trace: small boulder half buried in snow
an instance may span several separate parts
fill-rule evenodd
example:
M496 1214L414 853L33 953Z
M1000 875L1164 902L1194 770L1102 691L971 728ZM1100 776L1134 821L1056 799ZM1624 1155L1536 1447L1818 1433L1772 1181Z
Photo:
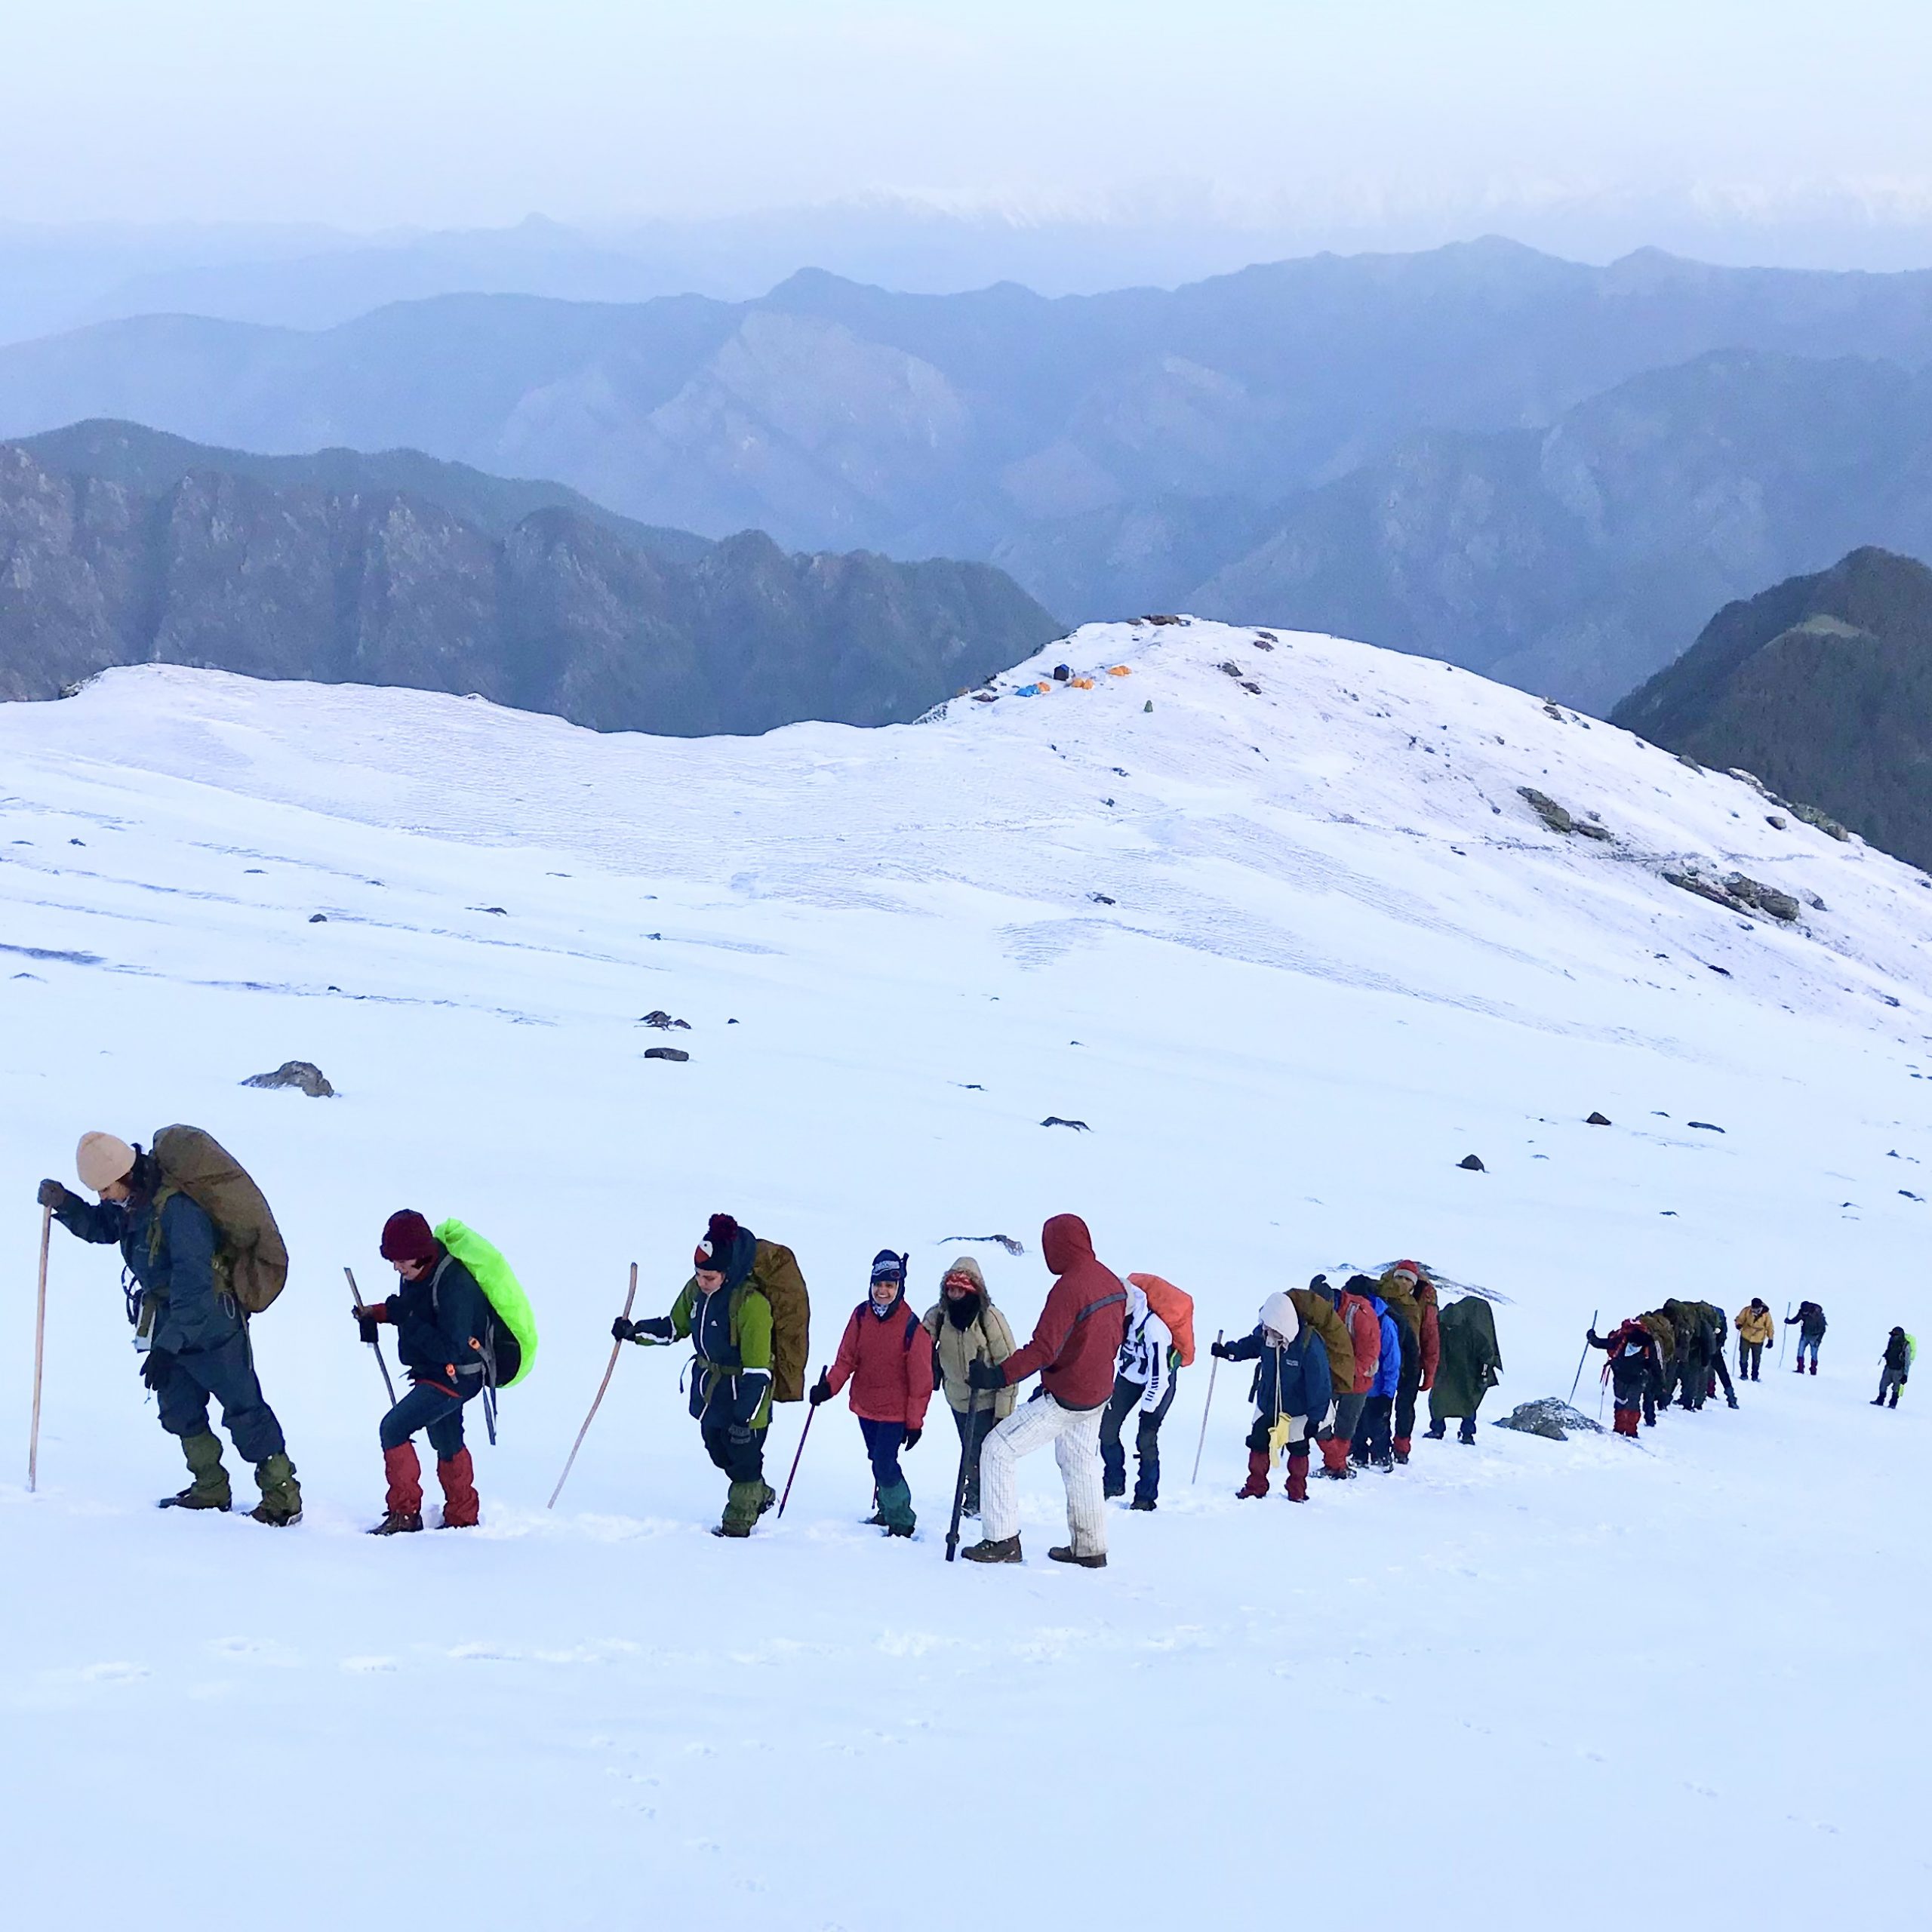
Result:
M1498 1420L1493 1426L1565 1441L1571 1432L1603 1433L1601 1425L1558 1398L1542 1398L1518 1405L1509 1417Z
M293 1060L285 1063L275 1070L248 1078L241 1083L247 1087L268 1089L296 1088L310 1097L334 1097L336 1091L317 1066L306 1061Z

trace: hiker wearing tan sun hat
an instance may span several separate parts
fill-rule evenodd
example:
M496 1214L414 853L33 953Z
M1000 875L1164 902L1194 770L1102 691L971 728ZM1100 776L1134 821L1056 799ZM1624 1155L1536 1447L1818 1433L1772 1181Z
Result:
M83 1134L75 1153L78 1177L100 1199L93 1205L53 1179L42 1182L38 1198L72 1235L90 1243L118 1245L134 1287L126 1291L145 1383L155 1395L162 1428L180 1439L193 1481L160 1506L223 1511L231 1507L229 1481L208 1414L211 1397L237 1449L256 1469L261 1500L251 1513L257 1521L280 1527L300 1521L302 1500L281 1427L260 1389L250 1346L246 1315L272 1300L286 1274L286 1252L260 1192L212 1138L195 1128L163 1128L150 1152L104 1132Z

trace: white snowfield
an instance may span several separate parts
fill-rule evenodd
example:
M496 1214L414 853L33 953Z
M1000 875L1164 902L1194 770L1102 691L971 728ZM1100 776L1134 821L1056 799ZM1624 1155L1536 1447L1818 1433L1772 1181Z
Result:
M1740 1928L1909 1918L1924 1897L1926 1402L1872 1408L1887 1329L1920 1323L1930 1229L1932 888L1911 868L1794 820L1746 785L1445 666L1318 637L1189 624L1088 628L995 688L909 728L793 728L754 741L607 737L469 700L153 668L110 673L69 701L0 709L0 1309L8 1366L0 1414L0 1876L20 1924L949 1928L998 1924L1620 1927L1655 1914ZM817 1417L787 1515L743 1544L709 1535L724 1497L678 1390L685 1350L628 1350L558 1509L543 1506L602 1371L633 1260L641 1315L667 1309L713 1211L795 1247L814 1292L814 1366L829 1358L876 1248L909 1247L921 1308L968 1235L993 1287L1023 1335L1042 1300L1041 1220L1078 1211L1112 1266L1161 1272L1195 1294L1201 1350L1168 1420L1159 1512L1109 1514L1111 1567L1090 1574L1045 1561L1065 1526L1051 1458L1026 1466L1023 1567L943 1564L955 1436L937 1404L909 1462L919 1540L879 1539L857 1429L841 1398ZM254 1335L308 1503L296 1530L153 1509L186 1476L136 1377L111 1251L54 1235L39 1493L24 1491L38 1182L94 1127L142 1140L174 1119L212 1130L264 1184L295 1258L289 1289ZM1270 1291L1407 1254L1494 1294L1506 1374L1472 1448L1421 1439L1407 1470L1241 1503L1247 1373L1219 1376L1198 1487L1189 1481L1215 1331L1245 1333ZM381 1383L349 1320L343 1264L378 1292L380 1226L400 1206L468 1220L517 1263L543 1326L534 1376L505 1398L497 1448L470 1414L484 1527L380 1540ZM1743 1303L1827 1306L1822 1373L1781 1372L1626 1442L1540 1440L1491 1427L1516 1401L1570 1390L1584 1331L1679 1294ZM1690 863L1791 894L1799 918L1744 918L1663 880ZM240 1086L291 1057L319 1063L335 1100ZM1522 786L1607 829L1607 841L1546 830ZM779 1411L768 1471L782 1485L804 1407ZM1016 694L1061 658L1093 686Z

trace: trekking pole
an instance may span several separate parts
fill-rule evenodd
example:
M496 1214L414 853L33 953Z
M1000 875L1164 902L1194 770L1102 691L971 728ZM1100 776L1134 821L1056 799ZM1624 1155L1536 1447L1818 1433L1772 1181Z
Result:
M1785 1350L1788 1340L1789 1327L1792 1318L1792 1313L1788 1303L1784 1325L1780 1332L1780 1343L1779 1358L1779 1368L1782 1368L1785 1356Z
M623 1343L614 1338L610 1360L584 1423L580 1428L565 1465L546 1506L553 1509L612 1379ZM630 1266L629 1287L622 1317L628 1321L638 1286L638 1265L634 1263Z
M1190 1484L1197 1483L1220 1356L1217 1353L1214 1357L1208 1386L1204 1406L1203 1419ZM1216 1347L1222 1343L1224 1331L1217 1331Z
M782 1518L818 1404L812 1404L808 1406L808 1415L784 1491L778 1506L777 1518ZM824 1379L827 1371L822 1367L820 1380Z
M1570 1400L1572 1404L1580 1384L1582 1367L1588 1358L1590 1345L1586 1337L1584 1349L1580 1356L1576 1376L1573 1380L1573 1387ZM1594 1333L1600 1310L1593 1310L1589 1332Z
M949 1527L946 1542L946 1561L954 1561L960 1539L960 1530L968 1473L979 1448L982 1391L972 1390L968 1427L962 1444Z
M41 1416L46 1291L52 1215L51 1208L44 1208L38 1262L31 1426L27 1488L32 1494L36 1487L38 1441Z
M377 1335L371 1343L385 1384L392 1408L395 1406L397 1398ZM344 1272L350 1288L358 1314L367 1313L367 1306L362 1300L352 1269L345 1266Z

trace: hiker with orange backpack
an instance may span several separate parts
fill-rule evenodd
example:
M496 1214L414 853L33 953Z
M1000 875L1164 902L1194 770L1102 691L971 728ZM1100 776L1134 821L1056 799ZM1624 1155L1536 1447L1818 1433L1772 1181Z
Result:
M850 1407L858 1420L873 1474L877 1504L869 1524L882 1527L888 1537L912 1537L917 1519L898 1457L917 1446L922 1436L925 1414L933 1391L933 1349L930 1337L905 1298L906 1257L883 1250L873 1260L868 1297L852 1311L833 1363L809 1393L814 1409L851 1383Z
M398 1354L410 1375L412 1388L384 1415L379 1429L386 1480L385 1515L369 1534L386 1536L423 1530L421 1467L412 1438L421 1429L436 1454L438 1475L444 1497L441 1527L476 1527L480 1512L472 1458L464 1440L463 1407L486 1388L486 1340L493 1324L491 1307L473 1274L439 1241L422 1214L407 1209L390 1215L381 1233L380 1252L400 1277L398 1291L389 1299L350 1309L365 1343L374 1343L379 1324L395 1325Z
M1355 1472L1350 1454L1365 1407L1375 1387L1381 1363L1383 1317L1371 1300L1375 1285L1370 1278L1358 1274L1339 1289L1329 1283L1325 1275L1316 1275L1309 1287L1331 1303L1349 1333L1354 1370L1349 1385L1336 1385L1332 1414L1318 1437L1324 1464L1323 1477L1346 1481Z
M1174 1401L1183 1355L1192 1352L1192 1300L1158 1276L1129 1274L1125 1331L1116 1360L1115 1386L1103 1417L1100 1438L1103 1472L1103 1497L1112 1500L1126 1494L1125 1454L1121 1434L1128 1415L1136 1416L1137 1475L1131 1509L1152 1512L1157 1506L1160 1474L1159 1429ZM1177 1331L1183 1312L1184 1304L1187 1347L1184 1351ZM1176 1321L1171 1324L1155 1303L1156 1297Z
M262 1392L250 1347L245 1314L225 1284L220 1234L210 1213L166 1172L156 1155L104 1132L83 1134L75 1154L78 1177L99 1198L91 1204L53 1179L42 1181L37 1198L72 1235L91 1243L118 1245L134 1287L127 1296L144 1383L156 1396L162 1428L179 1440L193 1480L159 1507L227 1511L232 1503L229 1481L208 1413L211 1397L221 1404L222 1420L238 1452L254 1466L261 1498L251 1516L268 1526L287 1527L300 1520L302 1498L279 1422ZM156 1140L192 1134L237 1175L240 1171L212 1141L196 1130L166 1129Z

